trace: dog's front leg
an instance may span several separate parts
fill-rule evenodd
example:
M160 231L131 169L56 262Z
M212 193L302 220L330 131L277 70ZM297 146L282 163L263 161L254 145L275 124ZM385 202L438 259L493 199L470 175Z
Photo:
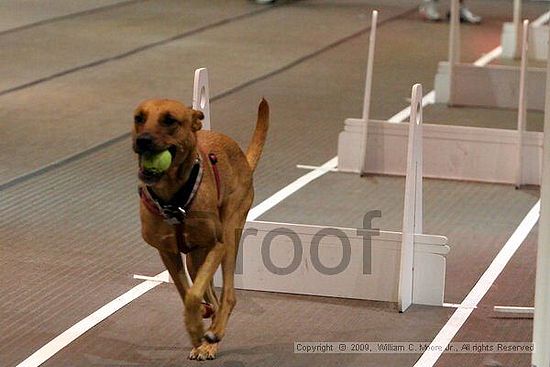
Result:
M243 226L237 227L228 227L227 235L223 237L227 240L226 247L226 252L221 264L222 268L223 284L220 307L217 309L215 317L212 324L209 329L205 334L205 339L210 343L218 343L224 336L229 317L236 303L236 300L234 286L234 276L236 261L236 254L238 250L237 246L239 242L241 234L240 230ZM234 228L240 228L235 238L230 237L232 234L230 229Z
M187 329L193 345L193 349L190 354L190 359L214 359L216 353L217 345L204 341L204 327L202 319L202 309L201 304L205 293L225 253L225 245L221 242L217 242L209 251L204 262L199 267L193 284L187 293L184 300L186 312L185 318Z
M160 255L163 262L173 280L175 285L183 301L185 300L185 296L190 286L182 259L180 254L175 254L170 252L164 251L159 251Z
M234 285L234 277L238 250L243 229L246 222L246 217L252 201L252 194L248 199L238 203L238 206L229 210L230 216L225 219L224 233L223 236L226 250L221 265L222 269L223 283L220 306L212 323L204 338L211 343L219 342L224 336L229 318L236 303L236 299Z
M173 280L175 285L182 300L185 305L185 297L190 287L189 281L187 277L184 265L180 254L175 254L170 252L164 251L158 251L164 264Z

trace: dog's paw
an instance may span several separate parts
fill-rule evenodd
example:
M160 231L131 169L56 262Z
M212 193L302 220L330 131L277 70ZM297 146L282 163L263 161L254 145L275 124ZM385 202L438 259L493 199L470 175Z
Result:
M211 360L215 359L218 347L218 344L211 344L204 341L200 346L192 349L189 355L189 359L198 361Z

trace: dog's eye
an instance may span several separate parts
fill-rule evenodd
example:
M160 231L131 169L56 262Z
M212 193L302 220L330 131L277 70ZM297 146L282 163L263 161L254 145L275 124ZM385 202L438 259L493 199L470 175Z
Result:
M134 120L135 124L143 124L145 122L145 118L143 114L138 114L134 116Z
M179 121L172 116L167 114L167 116L166 114L162 120L162 123L166 126L171 126L177 123Z

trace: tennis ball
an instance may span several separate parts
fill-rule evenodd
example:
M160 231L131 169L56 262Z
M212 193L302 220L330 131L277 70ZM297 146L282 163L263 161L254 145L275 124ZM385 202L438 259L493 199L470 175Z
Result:
M157 153L147 153L143 155L142 159L143 169L148 171L152 171L160 173L165 171L170 167L172 160L171 153L167 150Z

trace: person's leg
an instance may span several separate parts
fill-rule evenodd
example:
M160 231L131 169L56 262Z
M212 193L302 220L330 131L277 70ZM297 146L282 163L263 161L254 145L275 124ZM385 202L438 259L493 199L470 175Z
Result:
M438 10L437 0L421 0L421 5L420 3L419 11L422 17L427 20L432 21L438 21L442 20L442 18Z

